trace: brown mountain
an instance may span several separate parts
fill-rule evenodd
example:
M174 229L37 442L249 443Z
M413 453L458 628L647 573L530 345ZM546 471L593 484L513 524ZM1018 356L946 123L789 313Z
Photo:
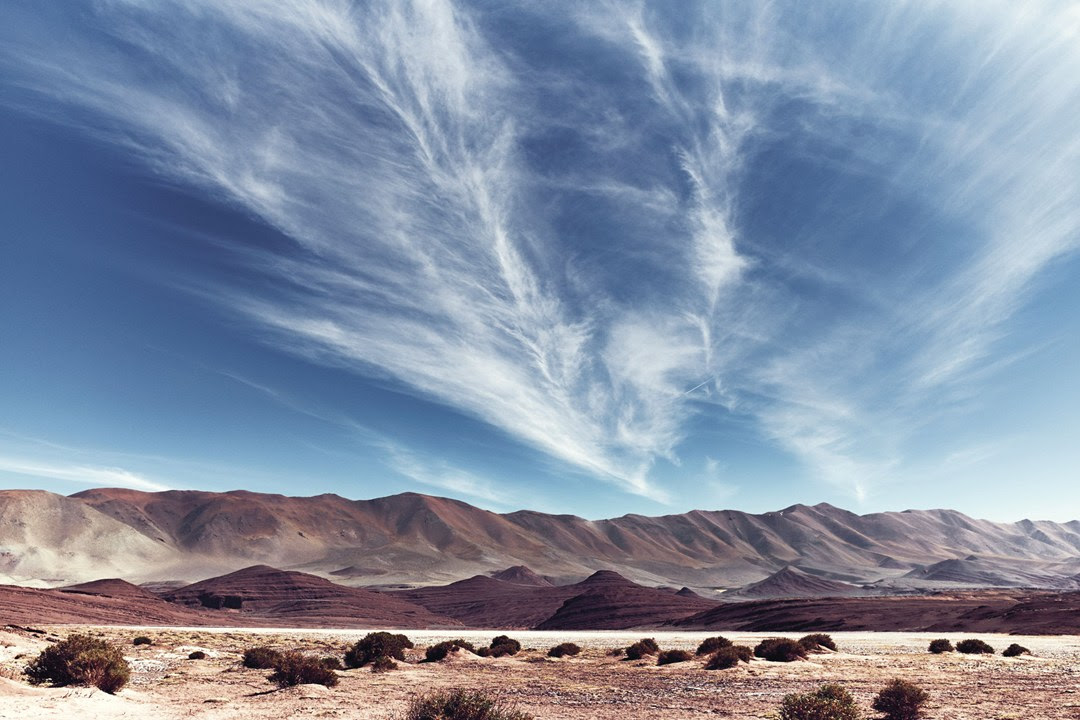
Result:
M831 597L856 594L863 592L860 588L850 584L813 575L789 566L763 580L744 587L729 595L738 599L761 598Z
M547 579L537 574L527 567L522 565L518 565L496 573L491 576L494 579L519 585L524 585L538 587L550 587L554 585Z
M212 610L223 616L240 616L247 625L257 621L276 626L431 628L460 626L460 622L433 613L400 597L358 588L339 585L314 575L292 571L283 571L264 565L256 565L222 576L208 579L164 594L164 600L187 607Z
M1013 581L1019 563L1038 586L1080 573L1080 523L1021 522L999 523L977 520L947 509L858 515L828 505L796 506L758 515L733 511L700 511L657 517L634 515L594 521L568 515L549 515L528 510L498 515L458 501L409 493L373 500L353 501L332 494L301 498L243 492L216 493L185 491L155 493L98 488L66 497L38 491L0 492L0 580L78 582L108 574L134 581L192 580L261 563L327 576L333 574L350 584L391 586L445 583L521 565L558 583L571 583L588 576L595 568L608 568L641 585L733 589L757 582L791 565L823 579L859 584L878 583L885 591L940 587L946 582L933 576L900 578L912 570L973 556L981 561L987 582Z

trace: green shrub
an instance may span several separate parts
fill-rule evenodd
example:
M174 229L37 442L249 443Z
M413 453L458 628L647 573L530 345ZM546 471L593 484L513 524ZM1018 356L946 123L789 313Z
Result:
M850 693L840 685L824 685L814 692L805 694L790 694L784 697L779 712L779 720L858 720L860 713Z
M669 650L661 652L658 656L657 665L664 665L690 661L694 656L685 650L675 650Z
M122 688L130 678L130 668L120 650L103 640L86 635L75 634L62 641L48 647L26 668L25 672L32 683L39 684L50 682L57 686L70 685L81 685L94 686L112 695Z
M338 678L335 672L324 665L319 659L296 652L286 652L281 654L280 658L274 667L275 671L268 679L282 688L303 684L320 684L328 687L332 687L338 684Z
M394 670L398 667L392 658L381 656L371 661L371 672L376 673L382 673Z
M654 639L650 638L644 638L632 644L625 649L626 658L630 660L638 660L648 655L654 655L659 654L660 648Z
M786 638L767 638L759 643L754 649L754 655L773 662L788 662L805 659L807 655L806 649L794 640Z
M561 658L567 656L574 656L579 654L582 650L582 648L574 643L566 642L552 647L548 650L547 655L549 657Z
M243 654L242 663L244 667L255 669L269 669L275 667L282 657L282 653L267 646L256 646L245 650Z
M966 654L994 654L994 649L987 643L979 639L966 639L956 643L956 651Z
M1030 650L1018 644L1014 643L1008 646L1001 654L1005 657L1016 657L1025 654L1031 654Z
M137 646L146 645L150 645L154 642L149 637L143 636L139 636L134 638L133 645Z
M201 651L194 651L188 654L188 660L201 660L206 659L207 656L205 652Z
M462 639L456 639L441 642L428 648L425 653L425 660L428 662L434 662L443 660L452 652L457 652L460 648L475 653L476 649L472 644Z
M427 695L414 699L402 717L402 720L533 720L532 717L479 691L454 690Z
M952 644L948 639L941 638L931 641L928 649L930 653L937 654L954 651L954 648Z
M917 720L922 716L922 706L929 698L928 693L912 683L899 679L893 679L876 696L872 703L872 708L885 714L885 720Z
M830 635L821 633L809 634L799 639L799 643L803 648L809 652L814 652L825 648L832 651L836 651L837 647Z
M733 643L725 637L718 636L707 638L700 643L696 651L696 655L702 655L711 654L724 647L730 647Z
M331 670L343 670L342 660L335 656L327 656L320 659L320 662L327 668Z
M393 634L386 632L372 632L361 639L345 652L344 659L345 666L351 668L361 667L373 661L379 657L385 657L402 661L405 661L404 650L414 648L413 644L408 637L402 634Z
M734 645L719 648L709 659L705 667L708 670L718 670L729 669L736 666L740 662L749 663L752 655L751 649L746 646Z

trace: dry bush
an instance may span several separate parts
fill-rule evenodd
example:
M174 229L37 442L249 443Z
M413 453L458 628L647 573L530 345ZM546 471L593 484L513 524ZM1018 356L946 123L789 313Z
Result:
M729 669L736 666L740 662L749 663L752 655L752 651L749 647L740 645L732 645L719 648L709 659L705 667L706 670L718 670Z
M341 659L335 656L325 656L319 660L325 667L331 670L344 670Z
M434 662L443 660L452 652L456 652L461 649L475 653L476 649L472 644L462 639L456 639L441 642L428 648L425 653L425 662Z
M850 693L840 685L824 685L814 692L805 694L790 694L784 697L779 712L779 720L858 720L860 713Z
M112 695L122 688L130 678L130 668L120 650L103 640L86 635L76 634L47 648L24 670L31 683L38 684L50 682L57 686L70 685L84 685L96 687Z
M722 636L717 636L704 639L696 649L696 655L702 655L711 654L724 647L730 647L734 643Z
M201 660L206 659L207 656L205 652L201 651L194 651L188 654L188 660Z
M133 639L133 645L137 646L146 645L151 645L153 641L149 637L143 636L138 636Z
M1005 657L1016 657L1025 654L1031 654L1030 650L1018 644L1013 643L1004 650L1002 654Z
M884 720L917 720L922 717L922 707L929 698L929 694L914 684L900 679L893 679L876 696L872 703L872 708L885 714Z
M807 655L806 649L796 641L788 638L767 638L759 643L754 649L754 655L773 662L788 662L805 659Z
M654 639L650 638L644 638L632 644L625 649L625 655L628 660L638 660L648 655L654 655L659 654L660 648Z
M689 651L677 650L669 650L661 652L658 657L657 665L665 665L689 661L694 657Z
M934 639L929 645L928 652L935 654L941 654L947 652L953 652L954 648L952 644L947 638Z
M371 672L376 673L382 673L391 671L397 669L397 664L391 658L384 656L380 656L371 662Z
M454 690L447 692L441 692L423 696L414 699L400 720L534 720L531 716L479 691Z
M509 655L514 655L521 650L521 643L505 635L501 635L494 638L489 647L478 650L477 654L484 657L501 657Z
M413 644L405 634L393 634L386 632L372 632L361 639L345 652L344 659L345 666L351 668L361 667L381 657L405 661L404 650L414 648Z
M317 658L296 652L287 652L281 654L279 661L274 665L275 672L267 679L282 688L303 684L320 684L330 688L338 684L338 678L335 672L327 667Z
M832 651L836 651L837 647L830 635L821 633L809 634L799 639L798 643L809 652L814 652L825 648Z
M256 646L245 650L242 657L242 663L244 667L255 669L269 669L275 667L282 657L282 653L267 646Z
M577 655L582 651L581 647L574 643L566 642L552 647L548 650L547 655L549 657L561 658L567 656L573 656Z
M956 651L966 654L994 654L994 649L988 644L980 639L966 639L956 643Z

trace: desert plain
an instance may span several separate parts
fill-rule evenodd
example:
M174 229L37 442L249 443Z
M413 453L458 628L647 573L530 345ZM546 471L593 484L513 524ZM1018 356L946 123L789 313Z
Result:
M139 718L149 719L200 718L207 720L317 718L391 720L401 716L413 696L440 689L485 690L536 717L572 720L650 718L730 718L738 720L776 717L777 707L786 693L811 691L823 683L840 683L849 689L870 718L870 700L886 681L898 677L917 683L931 693L926 716L936 720L988 720L1080 718L1080 636L977 635L996 648L998 655L928 654L927 645L934 637L947 636L954 641L975 635L959 633L832 633L839 651L811 655L809 660L778 664L757 659L727 671L706 671L703 658L660 667L650 658L632 662L607 654L642 637L655 637L662 648L694 650L703 637L719 634L751 647L762 638L793 633L655 632L509 632L526 648L514 657L484 658L463 652L437 663L422 663L424 646L459 636L480 646L504 631L459 630L455 632L404 630L417 646L394 671L377 674L366 668L339 671L339 686L303 685L280 690L266 680L270 671L243 668L239 658L245 648L261 644L323 656L340 654L368 630L303 630L235 628L150 628L90 626L42 626L37 633L12 627L0 633L0 718L44 719ZM89 632L122 646L133 670L130 684L113 697L96 689L36 687L26 683L20 669L48 643L74 632ZM547 659L546 649L561 642L575 642L585 649L579 657ZM1006 659L999 652L1014 641L1030 649L1033 655ZM131 639L141 634L153 638L153 645L134 646ZM206 660L187 659L196 649L206 652Z

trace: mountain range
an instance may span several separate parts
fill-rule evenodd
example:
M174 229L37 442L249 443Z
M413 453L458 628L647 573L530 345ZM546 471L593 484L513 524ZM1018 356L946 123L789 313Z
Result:
M87 490L68 497L36 490L0 490L0 581L23 585L56 586L114 576L138 583L183 584L261 564L318 575L346 585L406 589L452 582L522 566L536 581L562 586L582 581L598 570L609 570L644 586L687 587L712 600L721 591L740 591L743 598L833 594L914 592L929 588L986 587L1077 588L1080 569L1080 523L1033 522L1000 523L974 519L953 510L913 510L860 515L829 505L795 505L776 512L699 511L655 517L632 515L602 520L526 511L498 514L455 500L408 493L369 500L351 500L335 495L294 497L238 491L219 493L195 491L145 492L112 488Z

